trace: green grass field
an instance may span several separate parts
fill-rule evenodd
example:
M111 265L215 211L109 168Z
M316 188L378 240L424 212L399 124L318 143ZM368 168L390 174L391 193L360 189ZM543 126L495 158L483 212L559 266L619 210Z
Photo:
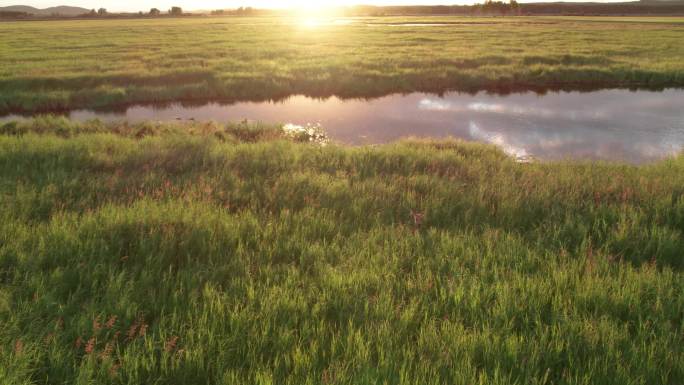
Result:
M307 26L295 19L275 18L203 18L148 20L108 20L0 23L0 113L12 111L28 112L86 107L104 108L126 104L193 100L262 100L296 94L316 96L369 97L395 92L462 90L514 90L559 88L634 87L684 87L684 18L589 18L537 17L523 18L404 17L358 19L355 24ZM386 24L408 22L450 23L442 26L391 26Z
M450 141L408 141L375 147L344 147L306 143L307 136L289 137L277 127L242 124L154 124L109 126L46 118L0 127L0 384L592 384L681 384L684 380L684 156L644 166L592 163L516 163L494 147Z

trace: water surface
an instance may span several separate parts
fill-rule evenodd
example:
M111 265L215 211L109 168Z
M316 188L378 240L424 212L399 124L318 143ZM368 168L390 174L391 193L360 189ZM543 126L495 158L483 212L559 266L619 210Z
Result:
M146 106L131 107L124 112L103 113L84 110L74 111L68 114L71 119L84 120L98 118L105 121L124 120L135 122L149 120L172 121L178 119L233 121L245 119L260 121L299 124L320 123L333 140L348 144L380 144L411 136L438 138L451 137L494 144L515 157L553 160L569 158L611 160L641 163L665 158L681 152L684 145L684 90L646 91L605 90L592 92L561 92L542 95L531 93L504 95L451 93L444 96L417 93L405 95L393 95L371 100L312 99L304 96L294 96L279 102L249 102L226 105L211 103L196 108L175 104L161 108ZM17 118L9 116L1 120Z

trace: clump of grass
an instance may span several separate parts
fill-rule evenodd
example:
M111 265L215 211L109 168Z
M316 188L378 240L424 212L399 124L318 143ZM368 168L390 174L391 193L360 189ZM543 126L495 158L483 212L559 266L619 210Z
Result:
M329 140L325 132L320 124L308 124L304 126L291 124L285 124L282 128L286 135L299 142L314 142L320 144L327 144Z
M0 331L0 383L117 383L213 384L276 383L377 384L515 384L679 384L684 376L684 284L682 251L684 247L684 156L645 166L569 162L520 164L492 146L452 141L408 141L373 147L318 146L291 140L265 140L250 130L246 140L223 140L197 122L197 132L162 124L140 139L128 128L81 131L81 123L61 122L74 129L69 136L44 128L44 122L24 123L24 135L0 134Z

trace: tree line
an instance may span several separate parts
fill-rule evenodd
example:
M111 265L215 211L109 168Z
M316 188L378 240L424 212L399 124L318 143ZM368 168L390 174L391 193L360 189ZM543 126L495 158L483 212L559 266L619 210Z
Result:
M356 6L345 9L344 14L348 16L387 16L460 15L466 16L489 15L610 15L616 16L623 15L684 15L684 0L660 1L654 0L614 3L586 2L554 2L532 3L519 3L515 0L508 1L492 0L485 0L484 3L469 5L417 6Z
M119 15L123 15L119 13L114 13L110 14L106 8L100 8L97 10L93 9L89 12L81 16L87 16L94 17L98 16ZM168 15L173 16L181 16L184 14L182 8L177 6L172 6L167 12ZM143 11L138 12L138 15L161 16L162 12L157 8L152 8L146 13L141 12Z

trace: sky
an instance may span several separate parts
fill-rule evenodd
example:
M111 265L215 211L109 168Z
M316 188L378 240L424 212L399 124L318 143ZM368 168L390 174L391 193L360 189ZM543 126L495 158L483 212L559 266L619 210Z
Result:
M342 6L359 4L378 5L417 5L456 4L470 4L484 1L481 0L364 0L244 0L121 0L0 0L0 6L15 5L27 5L39 8L44 8L61 5L79 6L90 9L103 7L113 12L148 10L153 7L165 10L173 6L179 6L186 10L200 10L236 8L242 6L250 6L260 8L314 7L327 6Z

